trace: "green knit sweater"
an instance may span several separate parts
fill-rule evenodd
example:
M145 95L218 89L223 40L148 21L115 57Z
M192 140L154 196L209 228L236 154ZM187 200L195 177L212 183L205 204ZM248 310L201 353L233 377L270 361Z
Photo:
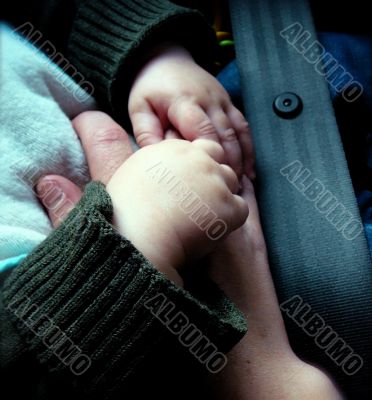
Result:
M110 223L112 212L111 201L102 184L93 181L87 187L83 198L64 223L39 246L5 279L1 292L0 320L1 326L0 354L2 391L9 385L13 398L27 389L27 398L52 399L78 396L101 399L119 395L123 398L145 398L145 394L159 392L165 399L173 382L172 370L176 369L180 384L186 384L194 374L196 379L208 368L213 371L213 362L207 363L206 359L227 351L246 333L245 320L239 310L210 282L199 283L198 289L187 291L175 285L153 267L133 245L119 234ZM183 329L189 328L190 338L180 336L180 324L168 324L176 314L186 316L187 323L180 321ZM140 386L138 382L150 384Z

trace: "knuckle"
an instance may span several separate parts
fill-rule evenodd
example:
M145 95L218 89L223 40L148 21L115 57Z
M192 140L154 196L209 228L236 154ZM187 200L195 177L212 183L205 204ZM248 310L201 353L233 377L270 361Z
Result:
M200 176L204 176L208 180L208 184L212 189L218 193L222 190L224 190L222 183L223 178L221 176L221 172L218 164L212 161L205 153L201 153L194 164L198 166L197 170L199 171Z
M224 154L224 150L221 144L215 141L210 141L212 140L208 141L209 146L219 153L219 155L221 155L222 156Z
M229 165L225 164L221 164L221 167L224 171L227 176L231 179L237 180L237 178L236 174L232 168Z
M213 158L217 157L216 158L222 161L225 157L225 153L224 149L221 144L213 140L209 140L208 138L203 137L198 139L197 139L202 146L200 147L202 148L204 154L206 152L211 154Z
M113 127L109 128L104 128L98 129L93 132L93 140L94 144L99 146L102 145L110 145L119 141L123 139L123 132L121 128L117 127Z
M232 203L232 218L233 222L232 223L235 229L242 225L245 221L247 218L249 213L249 209L247 203L241 198L237 195L232 195L233 198Z
M225 160L226 156L225 151L221 144L217 143L216 142L216 146L215 146L217 151L217 155L220 160Z
M180 94L175 98L173 100L169 106L168 111L168 118L176 118L182 115L184 118L188 118L193 121L196 116L194 107L198 104L196 97L190 93L184 93Z
M223 180L219 180L217 189L216 190L217 198L221 205L224 205L226 208L226 205L232 205L232 197L231 193L226 187Z
M143 131L136 133L135 138L136 136L136 141L139 146L143 145L152 137L152 133L147 131Z
M216 131L211 121L207 120L203 120L197 124L197 129L203 137L214 136L216 135Z
M212 177L217 172L215 163L212 162L208 159L210 158L206 158L204 152L202 156L199 160L198 165L199 163L199 167L198 169L200 172L208 177Z
M95 113L102 113L99 111L84 111L76 116L72 121L72 125L76 128L75 129L80 125L78 124L83 123L88 120L89 121L91 117L95 115Z
M221 133L221 137L223 141L230 142L237 141L237 138L235 130L232 128L228 128Z
M217 146L216 146L218 153L219 158L224 159L225 157L225 151L223 147L220 143L216 143Z
M136 114L142 112L144 108L143 104L137 100L132 91L129 96L128 103L128 112L131 117Z
M249 134L250 132L250 126L248 122L242 116L243 120L239 123L238 128L240 132L241 133L245 134Z
M239 210L241 214L242 221L244 222L248 216L249 214L249 208L247 202L242 199L242 198L238 196L239 200L239 205L238 203Z

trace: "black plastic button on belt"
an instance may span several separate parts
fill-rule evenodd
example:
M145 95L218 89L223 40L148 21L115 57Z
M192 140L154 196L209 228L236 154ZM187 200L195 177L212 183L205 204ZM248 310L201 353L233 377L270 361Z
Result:
M274 110L277 115L283 118L287 118L288 119L296 117L302 110L302 101L300 97L294 93L288 92L284 92L276 97L274 100L273 105Z

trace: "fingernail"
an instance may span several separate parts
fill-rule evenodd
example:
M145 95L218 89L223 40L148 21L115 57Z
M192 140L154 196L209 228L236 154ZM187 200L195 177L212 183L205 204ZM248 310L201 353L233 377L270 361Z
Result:
M247 169L249 171L248 174L249 179L254 180L256 177L255 163L252 161L251 161L248 166Z
M38 196L42 202L45 207L49 210L53 210L60 206L64 198L64 193L60 187L55 181L51 180L45 180L37 185Z
M53 181L51 180L43 179L43 180L36 184L36 190L38 197L42 198L44 196L52 189L53 185Z

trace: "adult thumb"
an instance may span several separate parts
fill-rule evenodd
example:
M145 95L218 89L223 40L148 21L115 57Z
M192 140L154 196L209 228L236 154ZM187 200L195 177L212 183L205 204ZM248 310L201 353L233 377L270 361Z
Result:
M58 175L48 175L41 178L36 185L36 193L39 199L47 211L49 217L54 228L58 227L63 220L68 216L69 212L73 209L80 199L82 195L81 189L75 184L66 178Z

